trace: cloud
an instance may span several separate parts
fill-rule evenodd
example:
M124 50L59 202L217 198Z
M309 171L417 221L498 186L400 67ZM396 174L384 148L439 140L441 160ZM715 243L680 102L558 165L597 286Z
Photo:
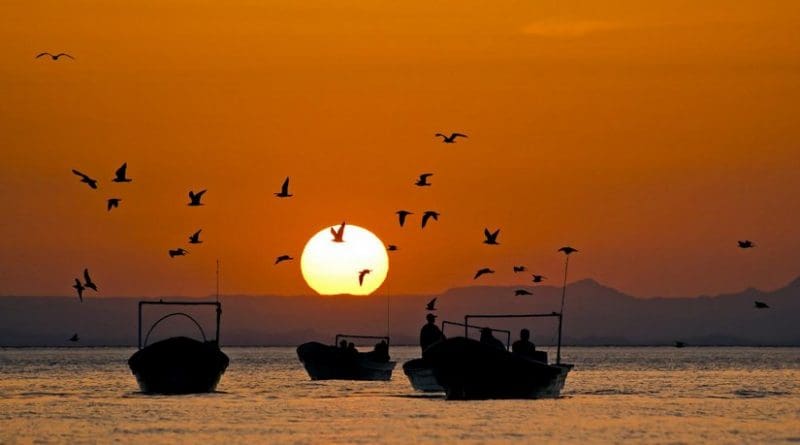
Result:
M522 29L523 34L554 38L576 38L583 37L590 34L620 29L626 26L620 23L608 21L594 20L556 20L550 19L534 22L529 24Z

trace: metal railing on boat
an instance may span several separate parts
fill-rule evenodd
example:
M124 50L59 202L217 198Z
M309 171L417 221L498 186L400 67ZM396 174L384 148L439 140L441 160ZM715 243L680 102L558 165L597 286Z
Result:
M558 317L558 323L557 354L556 364L560 364L561 352L561 345L562 339L561 337L562 313L554 312L549 313L517 314L470 314L464 316L464 321L465 329L464 333L465 337L468 337L469 331L468 332L469 321L471 318L486 319L511 318L535 318Z

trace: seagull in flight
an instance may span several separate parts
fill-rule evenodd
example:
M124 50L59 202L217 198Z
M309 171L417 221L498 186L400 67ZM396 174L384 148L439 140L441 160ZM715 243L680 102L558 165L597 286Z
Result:
M90 289L94 290L97 293L98 289L96 285L91 279L90 275L89 274L88 268L85 268L83 273L84 277L84 287Z
M199 206L203 205L201 202L202 196L208 191L205 189L197 193L195 193L192 191L189 192L190 203L187 204L190 206Z
M526 266L522 265L524 266L513 266L513 270L515 274L516 273L523 272L527 270Z
M370 269L362 269L364 270L359 271L358 277L360 286L363 285L364 276L372 272L371 271Z
M558 248L558 252L562 252L567 255L569 255L575 252L578 252L578 249L573 248L569 246L566 246L559 249Z
M68 340L71 342L77 342L79 341L79 337L77 333L73 334Z
M282 255L277 257L275 263L276 265L284 261L286 261L293 260L294 258L288 255Z
M107 211L111 211L114 208L118 208L121 201L121 198L109 198L107 201Z
M738 245L739 248L744 249L752 248L756 247L755 243L749 240L739 240L741 241L737 241Z
M203 242L199 239L202 229L199 229L191 235L190 235L189 239L189 243L192 244L199 244Z
M176 256L184 256L188 253L190 253L188 251L182 248L176 248L178 249L173 249L169 250L169 254L170 258L174 258Z
M78 278L75 278L75 283L72 287L76 290L80 301L82 304L83 298L83 292L85 288L82 284Z
M131 182L132 180L128 178L127 178L126 174L127 168L127 164L126 162L122 164L122 166L117 169L115 173L115 178L112 179L113 182L123 183L124 182Z
M275 196L281 198L285 198L293 196L293 195L289 193L289 177L286 177L281 187L281 191L277 193L275 193Z
M74 169L71 171L76 175L82 177L81 182L88 184L92 189L97 189L97 180L93 179L87 175L78 171Z
M485 239L483 242L484 244L493 245L498 245L497 238L499 234L500 230L501 229L497 229L496 231L490 233L488 229L486 228L485 227L484 232Z
M771 307L766 303L759 301L754 301L754 307L757 309L767 309Z
M532 274L532 281L535 283L539 283L543 281L546 277L542 275L540 275Z
M333 242L340 242L338 243L344 242L343 237L345 226L345 222L342 222L338 230L331 227L330 229L333 236Z
M427 182L428 178L434 174L432 173L424 173L419 175L419 178L415 183L416 186L424 187L425 186L431 186L431 183Z
M67 57L70 59L74 60L75 58L69 54L67 53L59 53L54 55L48 52L43 52L34 57L37 59L40 58L44 56L49 56L52 60L57 61L61 57Z
M485 274L488 274L495 273L495 271L489 268L482 268L477 271L473 279L476 279Z
M387 247L387 251L397 251L398 249L398 247L396 245L390 244Z
M442 142L445 143L455 143L457 137L462 137L466 138L469 137L465 134L459 133L455 133L455 132L448 136L447 135L440 133L436 133L435 137L441 137L443 138Z
M426 306L426 310L429 311L433 311L437 310L435 306L437 301L437 298L434 298L428 302Z
M395 213L399 216L399 223L402 228L404 224L407 216L413 214L412 212L404 210L400 210Z
M516 289L514 295L517 296L526 296L533 295L532 293L527 290L523 289Z
M425 211L422 218L421 227L425 228L427 221L431 218L432 218L437 221L438 221L438 217L441 214L435 211Z

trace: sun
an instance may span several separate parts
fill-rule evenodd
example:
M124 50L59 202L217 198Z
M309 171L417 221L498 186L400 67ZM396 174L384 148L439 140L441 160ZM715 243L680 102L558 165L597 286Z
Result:
M301 270L306 283L319 294L324 295L350 294L355 295L368 295L375 291L384 281L388 273L389 259L383 243L378 237L368 230L358 226L346 224L342 235L343 242L334 242L331 227L338 229L339 225L326 227L310 238L303 251L301 259ZM363 283L359 285L359 273L364 270L370 270L363 277Z

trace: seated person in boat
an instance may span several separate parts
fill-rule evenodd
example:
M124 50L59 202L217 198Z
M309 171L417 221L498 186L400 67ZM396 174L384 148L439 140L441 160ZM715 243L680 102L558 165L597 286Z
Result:
M389 345L385 340L381 340L380 342L375 345L373 351L366 353L370 360L378 362L390 362Z
M506 350L506 348L501 341L494 336L491 328L486 327L481 329L480 342L502 350Z
M437 342L444 340L445 336L435 323L436 319L436 314L428 313L426 317L427 323L421 328L420 335L420 345L422 352L431 345Z
M346 340L344 339L342 339L339 343L339 347L344 350L347 349L348 344Z
M530 331L527 329L522 329L520 332L520 339L516 341L512 344L512 352L515 353L528 356L534 356L536 351L535 344L530 341Z

